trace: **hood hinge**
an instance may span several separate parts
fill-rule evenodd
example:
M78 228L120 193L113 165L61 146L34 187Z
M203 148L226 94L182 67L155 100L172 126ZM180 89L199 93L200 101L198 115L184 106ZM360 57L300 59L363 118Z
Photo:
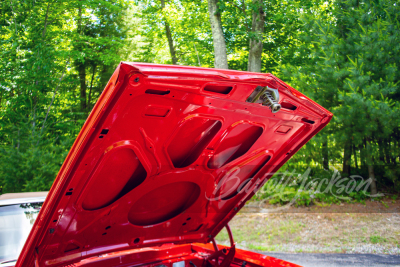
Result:
M226 224L225 228L227 230L231 246L229 249L223 248L225 249L219 250L214 237L213 236L212 241L214 248L215 252L208 257L207 260L210 265L216 267L229 267L234 258L235 254L235 245L233 237L232 232L228 224ZM220 258L222 258L222 262L220 264Z

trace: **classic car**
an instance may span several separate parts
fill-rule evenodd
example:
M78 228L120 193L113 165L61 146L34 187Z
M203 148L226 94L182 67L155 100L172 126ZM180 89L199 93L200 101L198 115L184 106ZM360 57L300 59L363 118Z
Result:
M122 62L115 71L90 114L64 162L38 215L15 264L19 267L72 266L166 266L170 267L249 266L298 266L288 262L237 248L228 224L246 203L283 164L328 123L332 117L331 113L301 93L271 74L191 67ZM224 227L228 231L230 246L218 245L214 238Z

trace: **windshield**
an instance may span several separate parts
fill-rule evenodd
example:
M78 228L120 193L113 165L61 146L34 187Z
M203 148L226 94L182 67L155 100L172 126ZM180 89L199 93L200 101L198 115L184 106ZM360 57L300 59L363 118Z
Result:
M26 203L28 204L23 204L4 206L0 206L0 264L5 261L13 260L17 259L27 238L35 220L43 203Z

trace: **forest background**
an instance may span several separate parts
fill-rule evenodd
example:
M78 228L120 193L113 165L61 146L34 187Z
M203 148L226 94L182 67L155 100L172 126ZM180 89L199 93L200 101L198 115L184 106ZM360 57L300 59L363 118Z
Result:
M56 175L73 142L111 75L120 61L146 62L235 69L274 74L332 112L334 116L330 124L301 149L282 169L283 176L275 179L287 181L311 168L306 179L313 180L331 176L372 178L370 186L364 191L347 194L349 200L362 201L380 191L395 197L400 193L400 82L400 3L396 0L345 0L329 1L309 0L299 1L225 0L146 0L6 0L0 6L0 193L49 190ZM324 202L344 201L336 196L346 193L337 185L335 193L307 188L297 203L308 205L313 201ZM295 180L279 185L283 190L273 196L267 190L256 197L282 203L290 201L290 196L298 195L300 183ZM357 183L363 182L352 178Z

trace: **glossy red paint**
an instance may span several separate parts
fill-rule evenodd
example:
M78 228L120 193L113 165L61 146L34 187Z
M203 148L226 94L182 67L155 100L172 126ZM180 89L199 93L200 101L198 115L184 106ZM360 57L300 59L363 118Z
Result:
M143 248L147 251L155 251L151 247L167 244L209 243L217 234L266 181L277 170L312 137L330 121L332 114L302 94L272 75L225 70L137 63L121 63L111 78L83 127L64 163L50 191L18 260L17 266L62 266L113 252L124 254L136 249ZM279 113L272 113L268 107L246 101L258 85L279 89L280 103L285 103ZM188 245L172 247L187 249ZM250 253L248 257L262 257ZM105 266L126 266L122 264Z

